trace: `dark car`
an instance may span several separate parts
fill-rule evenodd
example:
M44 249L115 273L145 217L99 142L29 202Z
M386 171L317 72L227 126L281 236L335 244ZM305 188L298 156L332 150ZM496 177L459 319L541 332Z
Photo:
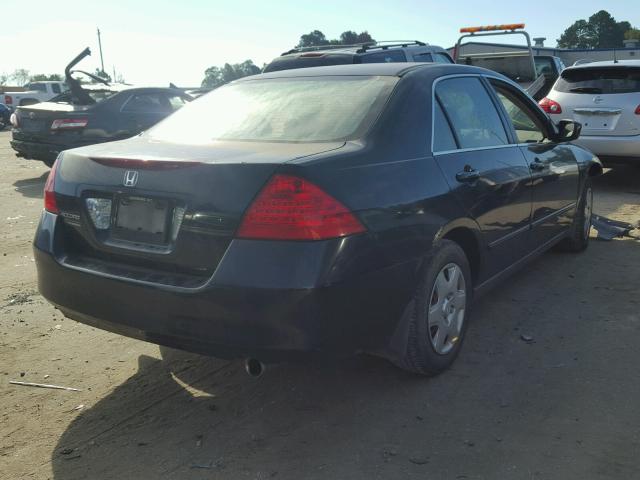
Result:
M71 76L71 68L88 54L88 48L67 67L67 83L70 87L70 91L64 93L47 102L16 108L11 145L20 157L42 161L50 167L60 152L71 148L129 138L149 128L181 107L192 98L181 90L170 88L137 88L124 85L114 85L98 77L90 75L93 80L101 83L87 85L81 84Z
M5 105L4 104L0 104L0 131L6 129L4 128L10 124L10 117L12 113L10 109Z
M458 65L414 64L373 64L314 68L259 75L242 79L209 93L143 134L132 139L66 151L59 156L45 186L45 208L34 241L40 293L70 318L101 328L160 344L221 357L281 361L311 354L340 355L367 352L382 355L411 372L437 374L452 363L463 341L472 299L552 246L579 252L588 246L592 201L591 176L601 173L600 161L589 152L568 142L579 135L579 124L568 121L556 127L534 101L510 80L483 69ZM260 362L250 361L250 371L259 371Z
M375 42L359 45L343 45L297 48L292 49L284 53L265 66L263 73L273 72L282 70L335 65L373 63L432 62L450 64L454 63L448 52L441 47L415 40L413 41L389 42Z

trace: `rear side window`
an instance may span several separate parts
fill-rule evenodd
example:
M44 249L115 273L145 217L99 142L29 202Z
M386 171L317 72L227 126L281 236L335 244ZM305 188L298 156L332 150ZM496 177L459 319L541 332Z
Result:
M451 64L453 63L449 56L446 55L442 53L435 53L434 56L435 62L438 63Z
M33 83L29 85L28 88L30 90L38 91L46 93L47 89L46 88L46 84L40 83Z
M555 85L553 89L560 92L571 93L598 94L614 94L635 93L640 92L640 68L622 67L606 67L596 68L586 68L570 69L564 70Z
M298 56L287 56L281 57L273 61L264 68L264 73L293 69L323 66L336 65L353 64L355 56L351 54L325 54L309 53Z
M473 77L446 79L438 83L436 89L436 94L451 122L461 148L476 148L507 145L508 141L506 133L497 110L488 93L479 78Z
M162 95L155 93L151 93L149 94L139 94L133 95L123 108L123 112L146 113L164 113L169 110L165 100Z
M382 51L361 56L361 63L389 63L406 62L407 60L405 55L402 50L393 50L389 51Z
M433 62L433 58L431 54L432 53L419 53L413 55L413 58L415 62Z
M435 101L434 115L433 146L434 152L440 152L453 150L457 150L457 145L449 124L448 120L444 114L439 102Z

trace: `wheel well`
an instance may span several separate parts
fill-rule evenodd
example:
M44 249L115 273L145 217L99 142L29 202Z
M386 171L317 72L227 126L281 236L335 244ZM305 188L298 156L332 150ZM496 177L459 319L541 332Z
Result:
M591 177L599 176L603 173L603 169L601 165L595 163L590 166L590 167L588 171L588 175Z
M463 250L468 259L474 284L477 279L480 267L480 251L478 241L475 235L469 228L459 227L448 232L443 238L456 242Z

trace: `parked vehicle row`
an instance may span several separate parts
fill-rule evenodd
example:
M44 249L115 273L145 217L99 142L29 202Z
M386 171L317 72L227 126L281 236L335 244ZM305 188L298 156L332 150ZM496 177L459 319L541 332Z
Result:
M425 63L382 63L321 67L275 72L241 79L205 95L142 134L131 139L73 149L60 153L45 187L45 209L33 242L40 292L69 318L136 338L220 357L250 357L249 370L259 371L260 361L286 360L314 354L347 355L364 351L384 356L411 373L434 375L452 364L465 338L473 299L553 245L577 253L588 246L592 200L591 177L603 171L594 154L572 143L580 134L580 124L567 120L556 125L512 80L488 70L460 65Z
M137 88L124 85L112 84L98 77L90 75L96 83L91 85L82 84L72 76L76 72L71 69L91 52L87 48L68 65L65 72L68 91L57 96L50 101L18 108L13 116L13 132L11 144L17 155L29 159L41 160L50 167L60 152L71 148L122 139L137 135L180 108L192 98L181 90L170 88Z
M540 101L542 108L555 120L570 118L582 124L582 134L575 142L595 153L605 162L613 164L634 162L640 164L640 60L626 60L622 61L592 62L570 67L564 70L547 97Z
M40 81L30 83L25 86L25 91L17 92L6 92L0 96L0 101L10 109L14 109L18 107L30 105L49 100L64 92L68 89L64 81Z

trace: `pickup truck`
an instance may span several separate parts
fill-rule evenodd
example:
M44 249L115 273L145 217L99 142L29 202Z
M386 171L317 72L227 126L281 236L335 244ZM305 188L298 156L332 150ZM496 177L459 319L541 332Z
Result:
M478 27L467 27L459 30L463 35L459 38L454 51L456 63L471 65L486 68L505 75L521 85L534 99L539 100L545 97L564 67L562 61L556 57L544 55L533 55L529 34L524 30L525 24L507 24L503 25L490 25ZM500 52L482 53L466 53L462 51L462 39L501 35L514 35L524 35L527 43L521 50Z
M25 85L26 91L18 92L6 92L0 96L0 103L4 104L12 110L19 106L25 106L47 101L69 89L64 81L39 81Z

